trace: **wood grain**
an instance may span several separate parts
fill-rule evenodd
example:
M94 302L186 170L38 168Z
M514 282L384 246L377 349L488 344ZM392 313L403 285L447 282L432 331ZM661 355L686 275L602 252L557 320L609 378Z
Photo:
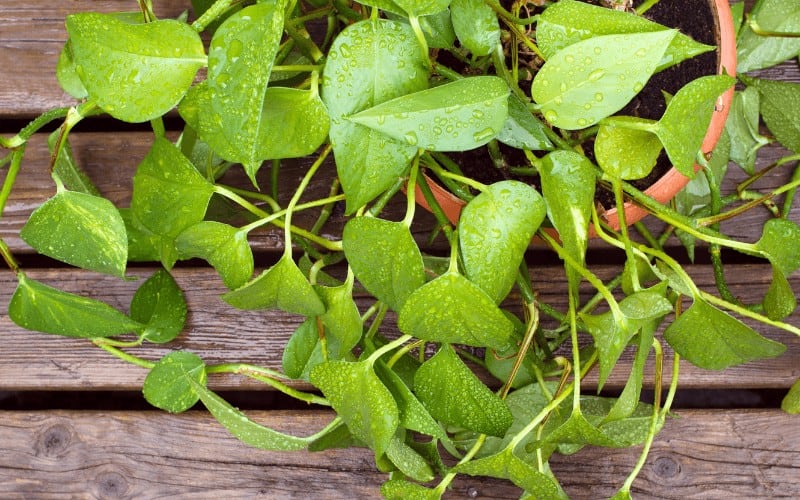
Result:
M251 449L234 439L205 412L193 411L179 415L150 412L84 412L50 411L41 413L0 412L0 432L4 437L0 466L0 495L4 498L61 498L65 497L120 498L377 498L384 475L375 471L372 453L364 449L332 450L314 454L269 452ZM792 417L773 410L750 411L685 411L669 421L654 443L647 463L631 491L638 498L741 498L794 496L800 489L800 428ZM609 497L619 487L637 459L638 449L618 450L588 448L571 457L554 457L551 466L573 499ZM321 427L331 419L331 413L312 411L297 413L260 411L249 413L254 420L285 432L304 434ZM458 477L445 498L516 498L521 491L504 481Z
M146 359L156 360L171 349L180 348L197 353L209 363L240 362L280 368L283 348L300 321L299 317L275 311L241 311L233 309L218 298L226 290L213 271L206 268L178 268L173 272L187 299L190 313L184 333L172 344L165 346L150 345L129 351ZM120 361L83 340L62 338L20 329L7 317L7 307L16 282L11 272L0 270L0 331L4 334L0 347L0 390L139 390L146 371ZM757 361L729 369L722 373L703 370L684 363L680 374L683 388L787 388L800 376L800 338L760 325L753 325L761 332L786 344L789 350L777 359ZM127 310L138 283L90 273L61 270L30 270L30 277L65 290L103 300L123 311ZM768 265L735 265L728 268L732 294L748 298L757 297L766 290L772 274ZM564 280L558 267L537 268L534 284L540 292L540 300L564 311L566 298ZM212 378L211 383L215 388L236 390L263 387L247 380L229 376ZM625 381L631 361L631 353L627 351L618 368L612 374L607 384L610 389L621 387ZM686 266L702 288L713 286L711 270L704 266ZM388 316L383 332L390 336L398 335L393 316ZM614 273L614 266L597 266L595 270L602 278L609 278ZM153 269L132 269L134 276L146 277ZM800 276L791 278L795 293L800 293ZM800 325L800 311L787 320L794 325ZM362 296L358 300L363 311L371 303ZM652 365L648 370L647 381L652 387Z

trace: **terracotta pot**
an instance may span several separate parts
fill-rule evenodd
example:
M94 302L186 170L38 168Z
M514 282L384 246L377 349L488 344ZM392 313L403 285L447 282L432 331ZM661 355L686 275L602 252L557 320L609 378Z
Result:
M718 74L727 74L735 77L736 61L736 38L731 10L728 0L711 0L712 9L716 14L718 41ZM718 98L713 116L702 145L702 153L707 154L713 150L722 134L734 93L733 87ZM688 183L689 179L672 167L666 174L648 188L645 193L661 203L667 203ZM443 211L449 220L455 224L465 203L433 180L425 176L426 180ZM648 213L643 209L630 203L625 204L626 223L630 225L642 219ZM603 216L612 228L619 229L619 218L616 208L605 212ZM430 210L421 191L417 188L416 199L420 206ZM695 165L695 170L701 169L700 165Z

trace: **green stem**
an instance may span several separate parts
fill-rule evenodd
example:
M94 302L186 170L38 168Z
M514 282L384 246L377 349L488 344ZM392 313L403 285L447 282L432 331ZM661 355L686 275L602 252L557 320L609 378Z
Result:
M638 8L636 8L636 13L641 16L645 13L651 8L657 4L658 4L659 0L646 0L640 4Z
M634 481L645 464L655 437L658 432L659 428L660 415L659 411L661 383L662 383L663 352L660 342L654 338L653 345L655 352L656 363L655 386L656 395L653 407L653 411L648 431L648 434L637 462L633 469L620 489L620 492L628 493Z
M0 138L0 146L9 149L17 148L28 141L35 133L52 121L64 118L72 107L61 107L47 111L36 118L25 127L15 136L8 139Z
M468 462L477 454L484 443L487 436L485 434L481 434L468 452L462 458L457 465L460 465ZM447 488L456 476L458 474L452 471L447 473L433 491L440 496L444 494Z
M529 319L526 327L526 331L509 375L500 392L500 398L505 399L513 385L513 383L527 353L530 348L539 324L539 313L535 303L528 303L527 310L529 315Z
M198 32L202 32L208 25L212 23L234 4L239 2L242 0L218 0L208 8L192 25L193 29Z
M781 215L783 218L787 218L791 210L797 190L797 187L795 187L790 190L786 192L786 194L781 211ZM797 166L794 171L791 180L792 183L800 181L800 166Z
M369 364L374 364L376 360L383 356L385 354L401 346L405 343L414 338L410 335L403 335L398 338L379 348L368 357L366 361Z
M455 237L453 228L449 220L443 211L441 207L435 198L427 182L423 181L418 183L418 186L422 192L426 201L438 223L440 228L442 228L447 239L451 240Z
M300 198L310 182L314 175L323 163L332 150L332 146L328 143L318 157L310 167L300 184L296 190L286 209L285 223L285 252L290 255L292 246L291 237L291 222L294 210Z
M135 356L134 356L119 349L110 344L104 339L93 339L92 342L97 346L112 354L120 359L137 366L150 370L157 364Z
M10 165L2 186L0 189L0 219L4 215L4 211L19 172L21 168L21 164L24 154L27 145L23 143L23 144L13 151L12 150Z
M423 60L431 71L432 65L430 61L428 44L423 31L419 23L419 18L415 15L409 15L408 20L418 42L421 52Z
M0 239L0 255L15 275L19 277L21 272L19 266L13 256L12 252L3 239Z
M206 373L210 374L219 373L228 373L242 375L264 383L296 399L312 404L316 404L324 406L330 406L328 400L317 395L296 390L277 380L277 378L286 378L284 375L276 371L261 367L242 363L223 363L225 364L212 365L206 366Z
M773 320L756 312L750 310L744 307L731 303L712 294L703 291L699 291L699 296L708 302L729 310L738 314L768 325L775 327L794 334L800 337L800 328L790 324L780 321Z
M613 189L622 239L627 260L630 264L631 281L634 292L641 290L641 284L639 280L638 270L627 226L623 195L622 182L620 178L617 177L612 179Z
M414 218L416 206L415 198L416 194L416 184L419 171L419 166L420 156L423 150L419 150L412 163L412 164L406 188L407 205L406 209L406 213L403 220L405 226L410 228Z

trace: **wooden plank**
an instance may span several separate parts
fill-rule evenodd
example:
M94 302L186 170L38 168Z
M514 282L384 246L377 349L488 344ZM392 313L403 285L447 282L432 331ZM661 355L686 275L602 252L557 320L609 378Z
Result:
M43 0L33 0L25 2L3 2L0 7L0 66L3 70L3 76L0 80L0 120L10 118L32 118L51 108L76 104L75 100L61 90L55 75L56 64L62 47L67 36L64 24L65 17L69 14L86 11L103 12L134 11L138 10L137 2L130 0L72 0L68 2L50 2ZM161 17L176 17L191 5L185 0L162 0L154 3L156 14Z
M334 450L312 454L301 452L282 453L253 450L234 439L205 412L193 411L177 416L154 412L87 412L51 411L38 413L0 411L0 431L4 453L0 454L0 495L4 498L58 498L88 495L101 498L145 498L187 496L194 498L378 498L380 484L387 476L375 471L372 454L366 449ZM644 498L709 498L800 497L800 431L795 418L775 410L747 410L715 411L678 411L679 418L669 420L654 444L645 467L633 487L632 495ZM613 494L637 461L638 449L616 450L588 448L571 457L553 457L552 468L571 498L605 498ZM313 411L297 412L250 412L252 419L285 432L306 434L330 421L330 413ZM505 481L458 477L445 498L516 498L521 491Z
M137 166L145 156L152 142L152 134L144 132L108 133L82 133L77 131L69 135L76 160L97 185L102 194L121 207L129 206L132 188L132 178ZM29 142L22 168L0 223L0 236L15 253L28 253L32 251L19 237L19 232L34 209L55 193L55 186L48 172L49 156L45 134L37 135ZM724 232L744 241L753 241L760 236L758 232L767 214L763 208L756 208L723 226ZM413 230L418 243L428 251L443 252L447 247L441 236L430 244L429 237L435 225L434 217L419 208ZM284 207L292 193L284 186L298 183L308 165L307 160L285 161L281 171L282 197L279 201ZM283 243L282 232L274 227L252 232L251 242L256 252L280 251ZM335 173L335 168L331 163L310 185L304 199L309 200L327 196L331 180ZM765 190L773 189L789 179L792 173L790 167L776 170L759 181L758 187ZM247 189L253 188L240 167L234 167L222 179L223 183ZM398 195L387 207L383 216L392 220L401 220L405 212L405 199ZM294 222L301 227L311 227L319 210L310 210L297 214ZM346 219L337 211L326 228L325 234L338 235ZM781 147L769 147L763 157L760 166L764 166L786 154ZM729 193L745 177L739 168L731 167L733 173L726 181L724 189ZM265 192L269 192L269 168L263 168L259 175L259 182ZM796 203L790 215L791 219L800 223L800 204ZM591 245L593 251L607 250L608 246L596 239ZM655 231L661 225L652 216L644 222ZM673 237L667 246L675 246L679 244ZM0 179L4 178L6 170L0 171Z
M185 292L190 313L184 333L172 344L165 346L150 345L129 351L151 361L159 358L171 349L180 348L195 352L209 363L240 362L279 368L284 345L300 321L299 317L275 311L241 311L233 309L218 298L226 290L213 270L205 268L176 268L173 273ZM0 390L139 390L146 371L120 361L83 340L56 337L24 330L13 324L7 316L7 306L16 283L11 271L0 271L0 331L4 340L0 344ZM681 386L688 388L787 388L800 376L800 339L763 326L755 327L761 332L786 344L789 351L777 359L751 362L720 373L698 369L686 363L681 366ZM97 298L123 310L127 309L138 283L90 273L61 270L29 270L30 277L68 291ZM749 300L766 291L771 274L769 265L735 265L728 268L731 292ZM566 298L564 280L560 268L544 267L537 269L533 284L540 289L540 300L563 310ZM230 376L212 378L211 384L218 389L246 390L264 387L251 381ZM631 353L627 351L619 368L613 372L606 386L610 389L622 387L631 361ZM703 288L711 288L713 281L710 267L697 265L686 268ZM394 317L389 315L382 331L388 335L397 336ZM596 266L595 271L606 280L614 271L614 266ZM153 270L136 268L131 271L134 276L146 277ZM790 278L796 294L800 292L800 275ZM800 325L800 310L787 320L794 325ZM363 297L358 300L362 310L370 305ZM652 366L647 374L647 383L652 386Z

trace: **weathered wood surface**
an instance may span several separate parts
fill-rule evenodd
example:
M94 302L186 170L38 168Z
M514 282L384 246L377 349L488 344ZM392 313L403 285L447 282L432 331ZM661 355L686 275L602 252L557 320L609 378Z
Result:
M205 268L178 268L173 273L186 294L190 313L186 329L173 345L161 346L148 345L128 352L154 361L176 346L195 352L209 363L240 362L280 368L283 349L292 332L299 325L300 317L273 311L238 311L218 298L226 290L213 270ZM11 271L0 271L0 331L4 335L0 347L0 390L95 389L139 390L146 372L142 369L122 362L84 340L62 338L27 331L15 326L6 315L8 303L16 283ZM731 368L722 373L698 369L684 362L680 375L681 386L687 388L787 388L800 376L800 339L760 325L753 325L761 332L786 344L789 351L777 359L758 361ZM65 290L100 299L126 311L138 284L91 273L44 269L28 271L31 277ZM769 265L732 265L727 269L732 293L750 299L764 293L771 277ZM564 310L566 297L562 272L558 267L546 266L535 271L534 286L539 287L541 300ZM250 389L261 386L248 380L229 376L211 378L213 387L228 389ZM710 267L696 265L685 267L705 289L714 286ZM621 366L614 371L607 384L608 388L622 387L626 379L631 353L627 352ZM608 279L614 271L613 266L597 266L597 274ZM398 335L391 316L386 323L386 335ZM800 295L800 275L790 278L795 291ZM151 273L153 269L133 269L132 274L145 277ZM800 311L786 321L796 325L800 324ZM363 297L359 302L363 309L370 304ZM648 370L647 381L652 386L652 370Z
M254 450L237 441L203 411L172 415L149 412L84 412L52 411L37 413L0 411L0 433L4 437L0 459L0 497L13 499L81 497L104 498L376 498L385 475L376 472L370 451L363 449L334 450L313 454L299 452L283 453ZM668 421L631 493L637 498L764 498L795 497L800 487L800 426L784 426L785 417L774 410L727 411L723 416L714 411L687 411ZM555 457L551 466L572 499L604 498L613 494L638 459L638 449L618 450L588 448L569 458ZM280 430L301 435L322 427L331 418L329 413L313 411L298 413L258 411L249 413L253 419ZM516 498L521 492L508 482L458 477L446 498Z

